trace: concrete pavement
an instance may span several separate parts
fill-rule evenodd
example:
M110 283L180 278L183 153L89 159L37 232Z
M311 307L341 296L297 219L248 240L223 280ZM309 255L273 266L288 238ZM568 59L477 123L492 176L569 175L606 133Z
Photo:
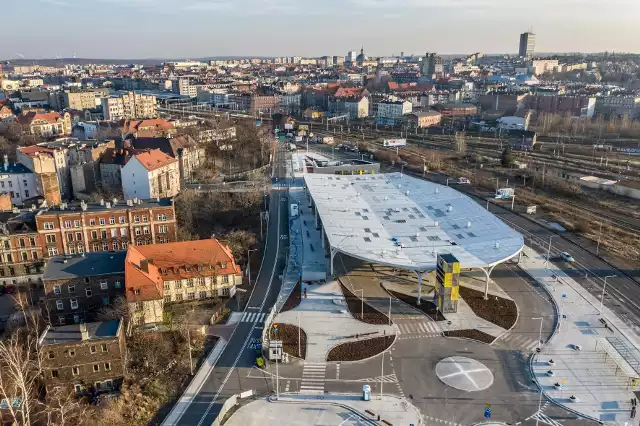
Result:
M290 394L281 394L279 399L269 398L257 400L243 406L226 421L225 425L234 426L259 425L263 426L300 425L340 425L347 426L380 424L384 420L387 424L400 425L423 425L421 416L416 408L405 399L389 395L375 396L369 401L363 401L360 395L348 395L328 394L319 399L314 396ZM380 415L380 422L376 421Z
M622 426L630 423L631 400L634 396L634 379L640 378L640 353L637 336L612 312L606 306L600 311L600 302L552 263L546 265L544 257L527 247L520 267L545 286L559 308L560 316L559 328L540 353L535 355L531 366L537 381L543 392L557 404L592 419Z

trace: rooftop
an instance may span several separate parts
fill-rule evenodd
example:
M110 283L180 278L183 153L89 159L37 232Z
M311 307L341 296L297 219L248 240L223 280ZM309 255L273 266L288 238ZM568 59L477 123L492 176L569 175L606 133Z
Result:
M86 209L84 212L94 213L112 210L135 209L150 209L162 207L171 207L174 201L170 198L159 198L161 199L138 200L138 202L128 206L126 201L122 200L117 200L114 204L112 200L105 200L105 204L86 204ZM64 209L59 206L51 207L41 211L37 214L41 216L48 215L57 215L61 213L73 214L76 213L82 213L83 211L80 203L68 203ZM111 206L107 207L107 202L109 202Z
M40 344L45 345L62 344L66 343L79 342L83 341L81 327L86 327L88 338L87 340L92 340L111 339L117 337L120 332L121 320L109 320L111 321L66 325L67 326L51 327L46 329L40 338Z
M179 160L175 159L164 153L159 149L154 149L141 153L137 154L134 156L148 171L152 171L176 162Z
M66 280L81 277L109 275L120 273L124 273L124 267L126 251L118 251L116 252L93 252L82 255L66 256L56 256L48 259L43 276L43 280Z
M492 266L517 254L524 245L523 237L470 198L452 188L397 173L363 176L305 175L305 183L316 205L331 246L341 252L360 259L408 269L425 271L435 269L437 254L451 253L460 261L463 268L476 268Z

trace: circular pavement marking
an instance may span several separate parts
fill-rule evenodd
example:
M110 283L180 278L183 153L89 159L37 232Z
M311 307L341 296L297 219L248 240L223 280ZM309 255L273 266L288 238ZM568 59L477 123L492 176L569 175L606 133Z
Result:
M435 370L438 377L441 381L447 385L457 389L470 392L484 390L491 386L494 380L492 372L486 366L480 362L470 358L458 356L453 356L441 360L436 366Z

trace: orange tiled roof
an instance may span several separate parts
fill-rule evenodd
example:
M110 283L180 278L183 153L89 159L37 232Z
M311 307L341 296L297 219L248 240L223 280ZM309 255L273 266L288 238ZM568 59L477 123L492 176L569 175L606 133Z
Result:
M342 97L347 98L352 97L361 96L364 89L360 88L352 88L340 87L342 88L338 89L334 96L337 98L341 98Z
M155 300L163 297L163 280L171 280L193 278L213 275L212 271L219 275L236 275L241 274L240 267L236 264L229 247L221 243L216 239L208 239L204 240L189 241L141 246L129 246L125 266L126 298L131 301ZM148 272L142 269L142 262L145 258L148 262Z
M148 171L152 171L170 164L179 161L171 157L158 149L154 149L141 153L134 155L138 160Z
M33 146L24 147L20 147L19 150L24 154L28 156L33 156L37 153L40 153L53 154L54 150L50 148L45 147L36 145L31 145Z
M30 112L22 116L17 120L22 124L30 125L33 121L38 120L45 120L52 124L57 123L61 116L56 112L42 113Z

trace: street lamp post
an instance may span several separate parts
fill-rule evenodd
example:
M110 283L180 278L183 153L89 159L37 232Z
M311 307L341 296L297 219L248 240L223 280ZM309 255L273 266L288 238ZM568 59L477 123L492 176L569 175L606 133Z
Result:
M601 299L600 303L599 310L598 314L601 315L601 311L602 311L604 297L608 278L614 278L618 276L616 275L609 275L604 277L604 281L603 290L601 295Z
M247 266L248 276L249 286L251 286L251 272L250 257L250 253L258 250L256 249L248 249L247 252Z
M547 254L545 262L545 268L549 269L548 268L548 265L550 257L551 243L551 241L554 236L552 234L549 238L549 241Z
M538 349L540 353L542 349L541 344L542 346L542 337L541 339L542 333L543 317L535 317L531 319L534 320L540 320L539 336L538 343Z

